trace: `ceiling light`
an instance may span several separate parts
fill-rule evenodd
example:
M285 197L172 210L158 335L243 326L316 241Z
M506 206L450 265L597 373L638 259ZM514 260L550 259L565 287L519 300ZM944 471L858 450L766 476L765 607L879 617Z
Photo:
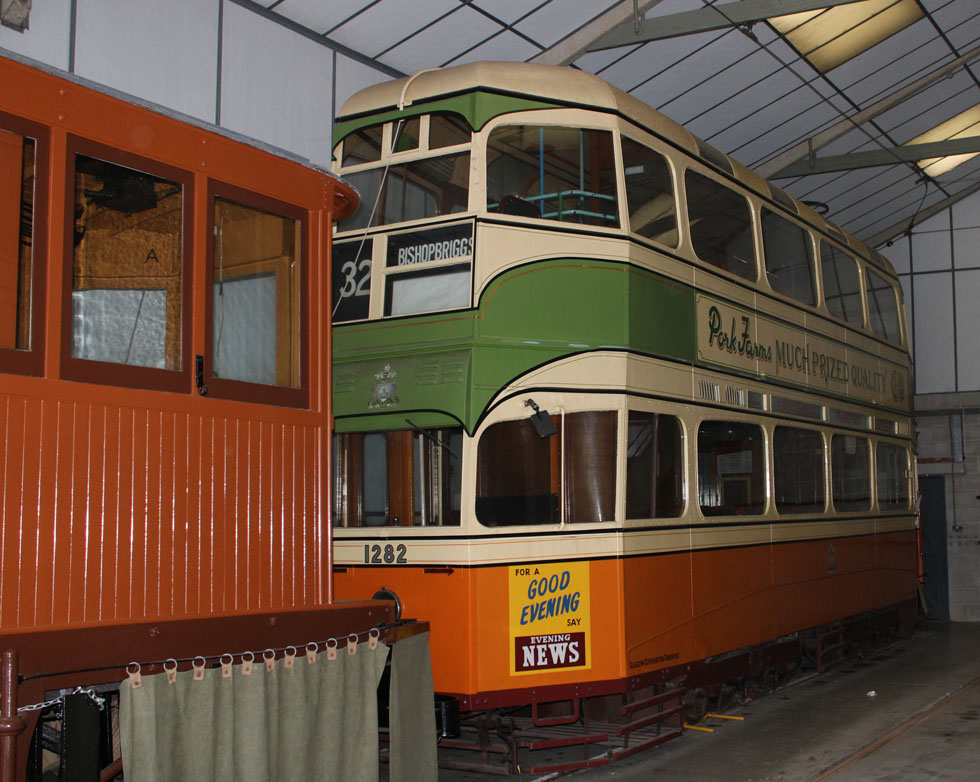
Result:
M803 12L769 19L770 24L819 71L826 72L849 60L923 17L924 13L916 0L866 0L820 10Z
M907 144L926 143L977 136L980 135L980 104L946 121L929 131L910 140ZM917 165L928 175L934 177L947 172L960 165L980 153L967 153L942 157L925 159L917 161Z

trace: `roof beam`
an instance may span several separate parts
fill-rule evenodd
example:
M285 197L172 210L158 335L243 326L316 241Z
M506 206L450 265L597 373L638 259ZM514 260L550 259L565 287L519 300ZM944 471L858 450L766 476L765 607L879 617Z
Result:
M798 161L786 167L769 178L773 179L786 178L883 166L970 153L980 153L980 135L961 138L902 146L848 154L812 158Z
M854 3L862 0L741 0L685 12L681 12L643 20L638 26L631 21L625 21L593 41L588 47L588 52L638 44L651 41L726 28L806 11L819 10L834 6Z
M935 215L949 208L960 201L980 190L980 182L977 182L921 211L916 212L912 217L902 220L864 240L868 246L878 248Z
M624 26L630 29L639 29L643 22L643 14L662 0L621 0L609 9L556 43L529 60L529 62L554 65L568 65L589 51L592 44L610 31L620 26Z
M814 152L826 146L842 136L910 98L919 92L946 77L954 71L980 56L980 45L952 61L940 67L923 77L866 108L822 131L808 140L799 143L761 165L754 167L755 171L765 178L780 178L786 168L797 161L808 157Z

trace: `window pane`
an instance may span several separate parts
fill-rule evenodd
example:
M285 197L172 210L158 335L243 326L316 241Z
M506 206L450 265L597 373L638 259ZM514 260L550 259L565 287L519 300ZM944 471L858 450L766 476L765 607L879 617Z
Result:
M626 497L626 519L638 519L678 517L683 509L683 468L684 460L682 434L678 418L668 415L636 411L630 411L628 422Z
M866 287L867 291L869 320L874 333L896 343L900 340L900 331L896 291L893 286L869 267L866 271Z
M800 226L764 208L762 214L762 228L767 278L773 290L812 306L815 302L813 275L813 262L812 245L809 233Z
M764 440L761 427L750 424L721 421L706 421L700 425L698 435L698 488L701 510L704 516L761 514L765 509Z
M871 490L869 444L867 438L850 435L834 435L831 442L832 493L835 510L842 511L869 510L871 506Z
M31 350L31 322L34 213L35 209L35 140L0 129L0 348Z
M566 415L564 424L565 490L565 518L568 523L593 523L613 520L615 508L615 473L617 438L616 432L617 414L611 411L574 413Z
M557 127L527 126L506 126L494 130L489 137L487 155L487 195L488 209L499 213L609 227L618 227L615 169L612 134L606 131Z
M72 357L132 365L179 370L181 363L182 293L182 185L85 155L75 155L75 220L72 280Z
M757 279L751 212L745 197L701 174L688 170L685 177L688 215L691 228L691 237L695 252L699 258L706 262L750 280Z
M429 140L429 148L433 149L467 143L470 141L471 135L470 127L460 115L449 113L439 113L430 116Z
M212 346L212 370L215 377L293 388L300 386L300 278L298 221L216 197L215 202L216 247L214 252L212 297L213 319Z
M821 242L821 258L824 299L829 312L833 315L857 326L861 326L863 322L860 282L856 261L827 242Z
M332 322L337 323L367 318L369 314L371 272L373 245L373 237L361 237L345 242L334 243L332 251L332 284L331 288L333 297Z
M387 170L379 168L347 174L343 176L362 194L359 206L354 214L339 223L339 229L344 231L462 212L468 208L470 154L466 153L433 157L389 166Z
M615 509L615 479L617 414L611 410L566 414L563 421L553 416L557 432L549 437L540 437L530 418L493 424L483 435L478 446L476 511L478 520L486 526L558 523L561 518L559 491L564 460L564 490L565 520L570 523L590 523L612 521Z
M420 118L418 116L392 122L393 151L397 153L418 149L421 132Z
M676 247L678 242L676 215L671 174L665 158L658 153L628 138L622 137L622 149L627 201L629 207L631 231L671 247Z
M886 443L878 443L877 448L876 461L878 505L881 510L907 509L909 505L909 467L908 454L905 448Z
M466 264L439 268L420 272L406 273L389 276L386 281L386 297L385 314L393 316L466 307L470 301L470 265Z
M775 503L778 511L785 514L822 512L825 503L823 439L817 431L778 426L774 430L773 447Z
M424 430L342 434L335 435L333 443L334 485L334 525L347 527L370 526L437 526L460 525L462 431L459 427Z
M343 166L348 166L380 160L384 124L379 124L357 130L345 138L343 142Z
M488 526L557 523L559 519L559 499L560 469L552 469L553 464L560 465L560 437L556 435L544 438L540 437L529 418L498 423L489 427L481 437L478 448L476 514L480 523Z

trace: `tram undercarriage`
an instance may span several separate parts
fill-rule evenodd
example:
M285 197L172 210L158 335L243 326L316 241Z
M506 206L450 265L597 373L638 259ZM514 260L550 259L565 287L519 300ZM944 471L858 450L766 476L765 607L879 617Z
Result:
M440 724L439 764L441 768L497 775L554 773L603 766L681 736L685 729L696 729L705 717L770 693L804 672L820 674L854 660L867 658L896 638L909 634L918 618L916 601L907 601L795 633L764 644L614 682L567 686L571 694L563 699L532 702L530 706L465 713L458 724Z

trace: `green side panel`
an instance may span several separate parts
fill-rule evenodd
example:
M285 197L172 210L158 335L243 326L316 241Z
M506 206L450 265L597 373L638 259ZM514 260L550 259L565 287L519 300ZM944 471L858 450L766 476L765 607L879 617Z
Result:
M696 358L697 343L695 298L692 287L634 268L630 274L628 319L630 348L635 351L651 355L670 357L693 364Z
M486 286L477 310L336 327L334 331L334 412L338 431L408 428L405 417L418 427L462 424L471 433L491 400L507 384L533 369L572 354L600 350L635 350L693 362L696 338L689 332L694 322L695 302L692 290L651 273L615 263L578 260L553 260L523 266L505 273Z
M334 146L347 135L360 128L396 119L406 118L439 111L456 113L464 117L474 131L478 131L492 118L507 113L539 109L556 108L556 104L487 92L477 91L472 93L431 101L414 103L401 110L393 109L375 114L366 115L348 120L339 120L334 124L333 141Z

